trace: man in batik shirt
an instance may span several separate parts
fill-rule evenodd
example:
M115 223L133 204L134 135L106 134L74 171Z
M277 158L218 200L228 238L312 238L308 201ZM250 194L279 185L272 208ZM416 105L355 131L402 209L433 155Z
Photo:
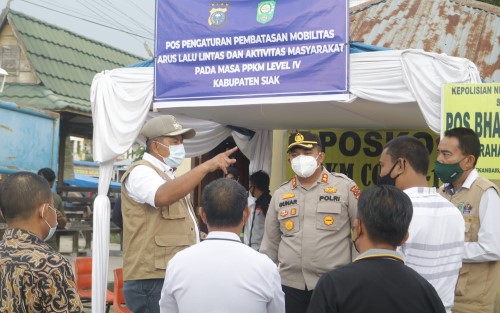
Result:
M8 227L0 243L0 312L83 312L81 301L78 294L71 265L64 257L54 250L45 242L54 235L57 225L57 216L51 191L48 183L44 178L35 174L26 172L19 172L9 176L0 183L0 209L7 223Z

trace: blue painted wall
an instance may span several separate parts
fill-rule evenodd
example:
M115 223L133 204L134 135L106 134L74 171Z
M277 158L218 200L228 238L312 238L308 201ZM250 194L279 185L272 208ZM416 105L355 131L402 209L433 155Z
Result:
M39 110L26 106L22 106L12 103L0 101L0 173L10 173L20 171L28 171L37 172L40 168L47 167L51 167L57 174L58 168L59 128L60 121L59 114L51 112Z

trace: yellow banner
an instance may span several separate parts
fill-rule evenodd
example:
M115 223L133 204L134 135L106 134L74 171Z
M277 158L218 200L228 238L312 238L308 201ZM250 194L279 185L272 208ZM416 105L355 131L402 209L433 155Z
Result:
M443 86L442 109L442 131L456 127L466 127L472 129L479 136L481 144L481 151L476 168L481 175L489 179L500 180L500 174L500 83L488 83L486 84L447 84Z
M434 169L433 165L437 155L437 145L438 135L429 130L381 130L377 131L371 130L312 130L311 132L318 134L321 138L326 156L325 157L324 165L327 170L331 172L337 172L345 174L356 182L361 189L376 184L377 176L380 172L379 159L385 144L395 137L406 135L411 135L419 139L427 148L430 154L430 166L427 178L430 186L439 186L438 178L434 174ZM287 168L287 177L292 177L293 173L289 165Z

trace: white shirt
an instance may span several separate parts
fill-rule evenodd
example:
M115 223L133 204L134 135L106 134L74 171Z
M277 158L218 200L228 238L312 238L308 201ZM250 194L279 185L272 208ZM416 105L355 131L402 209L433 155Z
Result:
M249 245L251 227L254 221L253 220L256 202L256 198L250 195L249 194L247 201L247 205L249 209L250 213L250 215L247 220L247 221L244 226L244 232L243 241L245 245ZM259 249L260 248L251 247L258 251Z
M465 242L465 249L463 259L463 263L476 263L494 261L500 260L500 229L499 225L500 217L500 197L494 188L489 188L482 195L479 206L479 215L480 227L478 233L478 242ZM464 182L461 188L470 189L471 185L479 176L478 172L474 168ZM459 190L454 191L458 192Z
M144 165L137 165L130 173L125 182L125 189L127 193L132 199L138 203L147 203L153 207L157 207L155 204L155 196L159 187L164 184L166 180L161 177L154 169ZM156 167L168 175L170 179L175 179L174 171L175 170L148 153L145 152L142 159L149 162ZM195 226L195 234L198 243L200 236L197 221L193 213L191 202L189 201L188 196L179 201L185 201L187 206L190 207L189 214Z
M409 228L409 238L399 249L405 260L405 264L413 269L433 285L442 301L447 311L450 312L454 302L455 287L458 279L460 269L462 265L462 257L464 249L464 241L465 225L464 220L460 212L453 204L438 193L435 188L423 187L415 187L403 190L411 199L413 206L413 216Z
M284 298L279 273L275 264L266 256L241 243L238 235L228 232L210 232L204 241L179 252L172 258L167 267L165 280L161 294L160 307L160 313L203 313L207 312L226 313L285 313Z

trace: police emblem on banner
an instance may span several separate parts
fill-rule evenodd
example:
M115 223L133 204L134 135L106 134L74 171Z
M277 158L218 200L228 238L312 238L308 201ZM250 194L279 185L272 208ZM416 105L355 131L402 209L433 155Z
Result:
M230 3L228 2L215 2L211 4L211 9L209 13L210 13L208 20L208 24L214 28L218 28L222 26L226 23L227 19L227 14Z
M267 0L265 1L260 1L258 5L256 18L257 22L264 24L270 22L273 18L276 5L276 1L274 0Z

